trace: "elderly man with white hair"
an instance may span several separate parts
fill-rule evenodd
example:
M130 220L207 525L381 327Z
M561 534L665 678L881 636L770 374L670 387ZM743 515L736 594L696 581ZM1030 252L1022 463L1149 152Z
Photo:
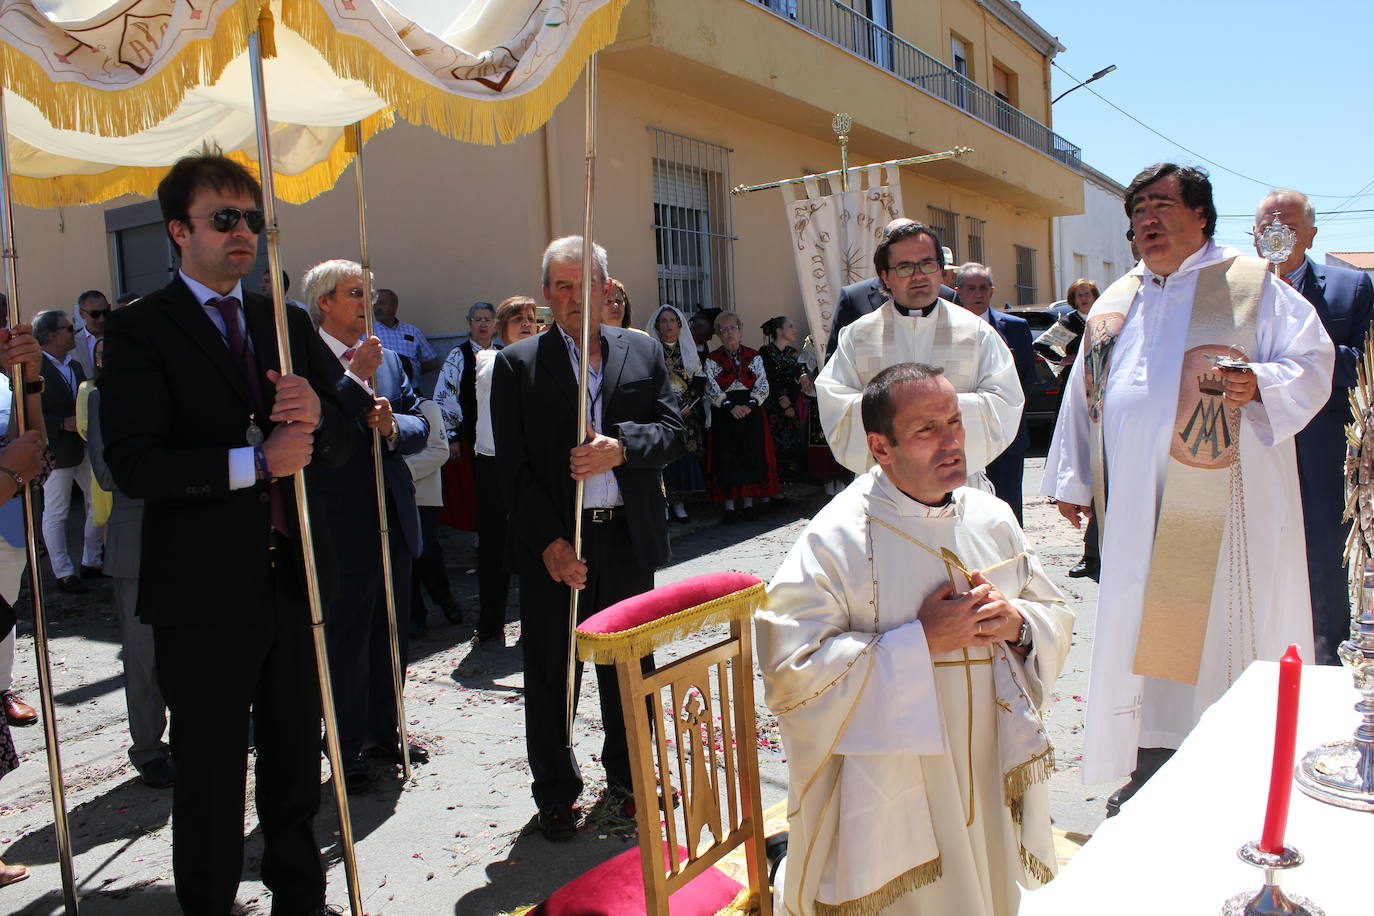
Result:
M386 608L372 430L378 430L388 514L389 546L396 608L409 608L411 566L422 549L419 518L410 471L403 458L424 449L430 426L396 352L384 349L376 336L364 337L366 308L360 264L345 260L329 260L310 269L304 279L307 304L319 335L346 373L339 385L361 387L372 399L372 410L353 418L354 451L348 461L336 467L313 467L307 472L319 500L339 562L340 591L326 610L326 635L346 786L351 793L365 790L377 776L363 754L394 763L401 760L392 672L392 652ZM399 626L400 664L406 662L409 627ZM428 753L419 747L410 749L411 762L427 762Z
M570 840L577 830L574 806L584 786L563 722L568 668L570 589L580 589L579 619L654 587L654 569L669 560L669 546L661 470L683 453L683 424L659 342L645 334L600 323L608 273L605 249L594 244L588 354L588 416L577 416L583 311L582 237L555 239L543 255L542 290L557 326L507 347L497 355L492 379L491 415L502 493L509 516L507 564L520 578L526 740L540 831L550 840ZM630 763L614 667L599 664L597 673L605 738L601 756L610 790L632 812ZM574 492L577 480L584 481L581 557L573 550Z

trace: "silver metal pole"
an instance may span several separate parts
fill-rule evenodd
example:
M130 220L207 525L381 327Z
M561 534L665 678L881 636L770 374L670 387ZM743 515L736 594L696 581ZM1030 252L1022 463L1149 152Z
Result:
M62 879L65 911L70 916L78 914L78 906L52 685L48 640L35 533L38 522L34 496L31 486L20 487L24 513L26 550L34 621L34 638L40 702L60 870ZM12 328L20 322L19 294L13 213L12 177L3 91L0 86L0 237L8 295L7 325ZM12 408L15 428L21 433L29 428L23 365L11 367Z
M739 195L803 182L809 179L825 179L829 180L840 178L847 182L849 174L876 166L905 166L958 158L973 152L973 148L958 147L944 152L905 158L849 168L844 168L816 174L774 181L762 184L749 186L738 186L731 189L731 195Z
M390 649L394 698L403 775L406 780L412 778L404 697L404 660L401 656L395 595L385 483L382 461L382 440L379 430L372 430L374 477L376 490L385 596L385 603ZM373 293L366 225L366 212L361 123L355 123L351 127L356 145L354 168L355 173L365 322L365 336L372 337L374 330Z
M597 56L594 52L588 59L586 72L585 126L586 148L586 168L582 263L582 307L581 318L577 429L579 442L584 439L587 422L590 329L592 308L602 309L604 303L592 285L593 273L593 219L594 173L596 150L595 139ZM578 621L579 589L571 588L570 592L569 611L566 700L566 733L567 747L573 747L573 730L576 708L576 667L575 629ZM573 551L580 559L582 554L582 522L585 482L579 479L575 484L573 514Z
M331 769L335 799L340 819L340 842L345 866L352 916L363 916L362 903L347 794L345 785L324 630L320 584L314 549L304 469L293 474L302 552L327 751ZM255 32L249 34L249 52L255 115L259 168L261 177L269 269L274 279L281 277L280 239L275 210L275 196L259 34ZM284 293L281 284L272 282L273 305L280 372L288 375L292 369Z

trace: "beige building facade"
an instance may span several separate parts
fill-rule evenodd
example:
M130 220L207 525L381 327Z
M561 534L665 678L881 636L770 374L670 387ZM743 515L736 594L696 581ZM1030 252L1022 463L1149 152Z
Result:
M600 55L594 235L609 249L612 274L628 285L638 326L661 300L685 308L734 308L743 314L747 344L763 342L757 326L776 313L804 321L780 190L732 197L729 187L837 168L839 151L829 122L836 111L852 114L851 165L969 146L976 151L964 158L901 170L906 214L937 227L959 260L985 260L999 276L999 306L1053 301L1053 219L1084 210L1078 149L1049 130L1049 61L1062 47L1015 4L996 0L638 0L634 0L623 14L617 43ZM377 284L399 292L402 316L435 336L463 331L469 303L539 292L539 254L550 237L581 231L584 173L583 89L579 83L544 128L505 147L464 145L402 122L365 147L368 234ZM16 211L22 312L72 305L80 291L145 292L167 281L171 263L153 203L127 198L92 207ZM302 206L278 205L284 262L296 285L304 268L329 257L358 257L357 218L352 174L346 171L335 189Z

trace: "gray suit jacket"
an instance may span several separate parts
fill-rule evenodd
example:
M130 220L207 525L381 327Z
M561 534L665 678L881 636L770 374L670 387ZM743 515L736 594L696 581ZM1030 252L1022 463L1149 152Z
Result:
M107 575L119 578L137 578L140 572L141 554L141 535L144 501L124 494L115 484L113 476L104 459L104 447L100 424L100 392L98 388L91 392L88 411L87 445L94 477L101 487L113 492L112 512L107 523L103 570Z
M85 327L75 333L75 349L73 353L73 359L81 365L86 379L93 379L95 374L91 351L91 335Z

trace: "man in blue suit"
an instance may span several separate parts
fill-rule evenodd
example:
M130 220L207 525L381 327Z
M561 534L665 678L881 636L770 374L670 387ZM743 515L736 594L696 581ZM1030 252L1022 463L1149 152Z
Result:
M307 301L321 338L355 385L370 390L374 406L353 424L354 455L342 466L311 470L311 487L320 500L337 548L341 585L338 597L327 607L325 628L346 784L351 793L367 789L376 773L362 757L365 751L392 761L400 761L389 627L386 611L373 453L373 429L380 431L383 475L386 488L391 561L396 608L408 608L412 561L423 550L413 482L403 457L422 450L430 430L397 353L384 349L376 336L363 339L365 320L361 267L353 261L329 260L311 269L305 278ZM408 627L398 627L401 665L407 660ZM429 756L420 748L411 749L412 762L425 762Z
M1256 208L1256 236L1277 214L1279 221L1297 233L1297 241L1288 260L1279 267L1282 277L1313 305L1335 347L1336 361L1331 395L1326 405L1295 438L1305 528L1315 644L1314 657L1317 664L1339 665L1336 649L1349 636L1351 612L1346 572L1341 558L1350 525L1343 522L1344 486L1345 426L1352 421L1348 390L1356 384L1356 366L1363 355L1365 337L1371 322L1374 294L1369 277L1361 271L1317 264L1306 256L1316 233L1314 208L1306 196L1289 188L1272 190Z
M826 345L826 357L835 352L841 330L862 316L878 309L889 297L883 289L879 278L873 278L843 287L832 318L830 335ZM958 303L956 291L942 283L939 288L939 298ZM894 226L915 221L900 216L885 227L884 233L890 231Z
M959 268L956 277L956 287L963 307L991 323L1011 351L1023 392L1029 392L1036 379L1030 329L1025 319L998 311L990 306L995 292L991 269L976 262L967 262ZM999 497L1010 505L1018 521L1022 523L1022 484L1024 473L1024 456L1029 440L1024 412L1017 433L1011 444L987 466L986 472Z

